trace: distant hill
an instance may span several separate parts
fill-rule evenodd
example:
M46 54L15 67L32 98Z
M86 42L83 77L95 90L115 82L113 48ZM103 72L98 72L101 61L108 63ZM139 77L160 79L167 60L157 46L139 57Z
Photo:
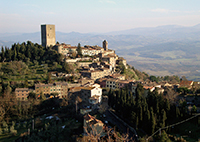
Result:
M146 72L153 75L171 75L175 74L180 76L185 75L188 79L199 80L200 82L200 73L197 71L200 70L200 59L199 55L200 51L200 24L189 27L187 27L176 25L170 25L154 27L144 28L138 28L120 31L116 31L102 34L92 33L84 33L72 32L68 33L60 32L56 32L56 41L62 42L73 45L78 45L76 44L81 43L82 47L84 45L97 45L102 46L102 42L104 39L108 40L109 48L116 50L116 53L126 58L129 63L134 66L138 69ZM40 43L40 31L35 33L0 33L0 46L11 46L15 42L23 42L29 40L35 42Z

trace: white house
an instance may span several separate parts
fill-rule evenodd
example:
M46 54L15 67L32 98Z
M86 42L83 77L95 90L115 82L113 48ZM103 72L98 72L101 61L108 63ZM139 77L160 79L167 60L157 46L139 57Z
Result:
M93 87L82 87L81 91L82 93L82 97L83 97L85 101L89 101L89 103L94 104L101 103L102 97L102 88L98 87L100 86L95 86Z

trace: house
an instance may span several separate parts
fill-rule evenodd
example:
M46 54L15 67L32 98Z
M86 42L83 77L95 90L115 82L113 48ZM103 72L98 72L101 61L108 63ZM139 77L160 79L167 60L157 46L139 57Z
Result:
M82 71L81 74L83 77L88 77L88 78L96 80L97 79L110 75L111 73L110 69L106 68L101 68L99 69L95 69L87 71Z
M100 87L94 86L92 87L82 87L81 90L81 96L82 100L83 100L90 103L91 104L96 104L101 103L102 99L102 89Z
M23 101L27 100L27 98L30 92L35 91L33 89L25 88L16 88L15 91L15 95L18 100L22 100Z
M114 78L110 78L106 80L106 88L114 89L118 89L116 87L116 81L119 79Z
M107 78L100 78L97 82L99 83L101 88L106 88L106 82Z
M109 76L112 78L118 78L120 80L125 80L125 76L121 74L113 74Z
M62 98L66 98L68 93L68 83L66 82L58 82L54 83L50 83L46 84L42 83L35 84L35 91L38 96L41 93L48 95L50 95L52 93L58 93L58 97Z
M147 96L150 90L150 92L151 92L155 90L155 87L153 86L143 86L144 90L144 97L148 97Z
M89 83L94 84L94 80L86 77L84 79L84 77L78 80L78 82L82 85L87 84L85 83Z
M119 88L117 89L128 87L129 81L127 80L117 80L116 83L116 88Z
M95 135L101 134L99 135L103 136L104 134L104 123L100 120L99 120L92 116L88 114L87 113L84 117L84 123L83 125L84 129L84 133L87 134L89 133Z
M189 89L191 89L193 84L195 83L192 81L182 80L179 85L179 87L185 87Z

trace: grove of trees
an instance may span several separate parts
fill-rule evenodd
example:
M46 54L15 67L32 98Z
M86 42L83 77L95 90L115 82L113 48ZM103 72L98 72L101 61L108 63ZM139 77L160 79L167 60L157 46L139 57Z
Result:
M166 125L186 117L188 115L187 112L187 105L185 102L181 102L178 104L179 105L170 103L168 99L164 97L164 95L163 94L159 94L156 90L152 92L149 92L147 97L145 99L144 94L144 90L142 85L138 83L136 90L136 94L133 95L132 93L128 91L128 89L129 88L112 91L110 90L108 94L108 105L112 107L117 113L120 116L127 122L138 129L143 129L147 134L151 134L153 133L160 128L162 128L166 126Z

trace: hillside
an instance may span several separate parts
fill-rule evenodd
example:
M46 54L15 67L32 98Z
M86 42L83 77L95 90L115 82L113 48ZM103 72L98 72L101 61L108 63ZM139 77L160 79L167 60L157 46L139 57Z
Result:
M72 33L56 32L56 41L63 42L73 45L77 45L79 42L82 45L99 45L105 39L108 41L110 49L114 49L119 56L122 56L127 59L128 63L132 65L141 71L147 72L152 75L174 75L185 76L191 80L200 80L199 67L199 60L200 34L200 25L196 25L191 27L186 27L174 25L165 25L167 26L162 26L150 28L139 28L121 31L117 31L103 34L85 33L71 32ZM17 33L13 34L0 34L0 45L6 46L10 43L12 43L8 41L21 42L31 40L29 41L40 43L40 31L35 33L31 33L21 34Z

